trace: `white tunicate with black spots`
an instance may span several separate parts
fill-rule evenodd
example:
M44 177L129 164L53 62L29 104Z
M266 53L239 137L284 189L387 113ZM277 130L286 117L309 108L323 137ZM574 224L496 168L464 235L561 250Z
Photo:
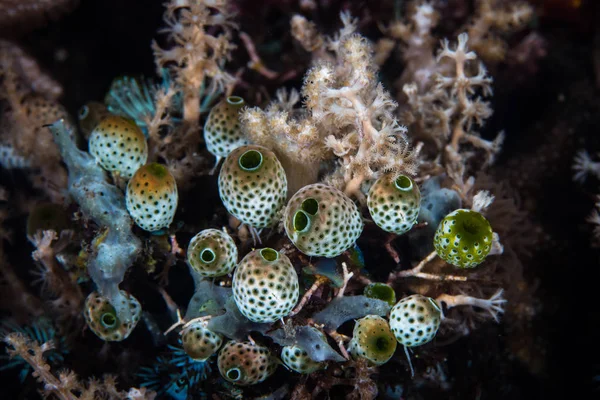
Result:
M277 368L277 364L274 358L266 347L250 342L244 342L230 341L223 346L218 356L218 365L219 371L224 379L237 385L244 386L256 384L261 382L268 378Z
M240 146L247 145L249 142L242 130L238 115L240 110L245 104L244 100L240 97L236 96L231 96L222 100L211 109L203 130L207 150L218 158L225 157L232 151Z
M220 197L227 211L242 222L254 228L263 228L273 226L277 221L279 211L283 208L287 194L287 181L284 169L272 151L262 146L249 145L237 148L230 153L225 160L220 172L218 181Z
M231 237L225 232L215 229L207 229L200 232L191 239L188 247L187 256L192 273L209 278L222 276L228 274L233 271L237 263L238 254L237 247Z
M102 296L99 292L92 292L86 299L84 309L84 317L90 329L100 338L106 341L121 341L127 338L133 330L140 319L141 313L141 306L138 300L127 292L120 290L122 301L121 307L128 308L131 317L128 321L120 320L115 309L106 297Z
M373 184L369 191L367 203L370 214L374 222L381 228L386 231L400 235L408 232L417 221L419 213L421 196L417 184L411 179L404 175L402 175L393 180L391 176L382 176Z
M193 359L197 361L204 361L217 352L222 344L222 336L206 328L206 322L202 321L197 321L188 326L182 331L181 338L184 351Z
M110 171L118 172L120 176L126 179L130 179L138 169L146 163L148 154L147 145L146 140L140 128L131 121L121 117L115 116L109 116L101 121L93 130L89 139L89 151L96 159L105 170Z
M336 257L351 247L362 233L363 221L357 206L341 191L333 187L322 184L311 184L300 189L289 201L284 214L284 224L287 235L298 249L309 256L321 256L331 258Z
M389 320L390 326L398 342L407 347L413 347L422 345L430 341L435 337L441 322L442 316L440 307L434 299L419 294L415 294L402 299L393 307L390 313Z
M295 372L302 374L309 374L323 368L324 364L323 362L318 362L311 359L306 351L299 347L294 345L295 346L284 346L281 354L281 358L285 365Z
M297 302L299 295L298 277L296 272L287 256L269 248L255 250L246 255L239 264L234 274L232 285L234 300L240 311L244 316L253 322L270 323L288 315Z
M145 165L139 169L128 183L126 193L126 206L129 213L139 227L148 231L156 231L168 227L172 222L177 209L178 197L177 185L174 178L167 168L157 163L151 163Z

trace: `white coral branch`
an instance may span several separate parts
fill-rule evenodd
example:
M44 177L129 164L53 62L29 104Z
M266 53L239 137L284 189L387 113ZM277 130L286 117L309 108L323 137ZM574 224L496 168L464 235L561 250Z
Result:
M506 301L503 297L503 289L498 289L489 299L483 299L477 298L466 295L454 295L442 294L435 300L439 303L444 303L449 309L457 306L470 306L480 308L486 311L494 321L499 322L499 315L504 313L504 304Z

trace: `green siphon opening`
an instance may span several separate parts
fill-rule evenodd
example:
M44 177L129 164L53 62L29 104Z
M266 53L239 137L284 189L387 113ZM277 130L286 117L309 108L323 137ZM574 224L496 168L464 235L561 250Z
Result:
M109 328L113 328L115 327L117 323L117 319L115 314L113 313L104 313L101 317L101 322L104 327Z
M491 233L491 228L488 221L478 212L470 210L462 210L456 213L455 218L459 224L460 227L462 227L462 232L472 236L474 240L477 239L481 236L485 236Z
M475 235L477 234L479 230L476 224L473 223L473 221L465 221L462 226L464 231L471 234L471 235Z
M279 257L279 253L275 250L271 248L265 248L261 250L260 249L260 254L264 260L269 261L269 262L276 261Z
M412 181L408 176L402 175L396 179L394 183L395 183L396 188L403 191L407 191L412 189Z
M228 370L226 374L228 378L232 381L236 381L240 379L241 377L241 373L239 369L238 368L234 368L229 370Z
M389 348L389 340L388 338L384 336L379 336L381 337L377 337L375 341L375 345L376 349L380 352L384 352L388 350Z
M168 171L165 166L162 165L157 163L150 163L145 166L146 171L153 176L158 178L162 178L166 176L168 173Z
M319 209L319 204L317 200L313 198L308 198L302 202L301 209L307 213L313 216L316 215Z
M244 104L244 100L242 97L236 96L228 96L226 100L228 104L236 106L240 106Z
M200 257L201 261L207 264L211 263L216 259L216 255L214 251L210 248L206 248L205 250L204 248L200 254Z
M248 150L240 156L239 161L239 165L243 170L248 171L255 171L260 168L263 162L263 155L259 151L255 150Z
M302 233L307 231L310 227L310 219L308 215L305 211L301 210L299 210L294 214L293 221L293 227L296 232L300 232Z

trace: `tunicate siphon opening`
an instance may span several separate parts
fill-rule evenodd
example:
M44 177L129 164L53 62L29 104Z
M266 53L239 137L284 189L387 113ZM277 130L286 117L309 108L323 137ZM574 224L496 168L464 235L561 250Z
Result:
M208 248L205 249L204 248L200 254L200 258L203 262L207 264L211 263L216 259L216 255L212 249Z
M226 372L226 374L229 380L234 381L236 381L240 379L241 377L241 373L239 369L237 368L232 368Z
M236 106L240 106L244 104L244 100L242 97L236 96L228 96L226 100L228 104Z
M113 328L116 326L117 322L116 315L113 313L106 313L101 316L101 322L104 327L109 328Z
M381 352L384 352L389 349L389 346L390 342L388 337L383 336L379 336L375 341L375 345L377 350Z
M307 232L310 227L310 219L308 215L305 211L301 210L299 210L294 214L293 221L293 227L296 232Z
M408 176L402 175L395 180L395 185L399 190L404 191L408 191L412 189L412 181Z
M239 164L242 169L246 171L254 171L260 168L263 162L263 155L259 151L255 150L248 150L240 156L239 160Z
M302 210L309 214L314 216L318 212L319 206L319 204L317 200L313 198L309 198L303 201L301 206Z
M89 107L85 105L80 108L78 115L79 120L83 120L84 119L88 116L89 112Z
M439 305L436 300L432 298L428 298L429 301L432 306L439 312L441 312L442 311Z
M489 223L481 214L475 211L470 210L458 211L455 217L458 221L461 227L463 232L472 235L473 237L484 236L491 230Z
M477 234L478 230L478 229L477 225L472 223L472 221L466 221L463 223L463 227L464 231L473 235Z
M158 163L150 163L143 167L149 174L157 178L161 178L165 177L168 173L168 171L165 166L162 165Z
M271 248L265 248L260 251L260 255L261 255L263 259L270 262L275 261L279 258L279 253L275 250Z

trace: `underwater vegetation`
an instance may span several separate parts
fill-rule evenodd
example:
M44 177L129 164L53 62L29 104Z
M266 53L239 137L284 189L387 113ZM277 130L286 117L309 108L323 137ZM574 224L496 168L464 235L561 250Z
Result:
M137 375L142 382L140 386L155 391L158 396L168 396L177 400L185 400L195 390L200 381L206 379L211 370L210 366L206 362L192 360L181 348L169 345L167 354L162 356L157 357L153 364L148 367L141 367Z
M531 334L538 307L534 285L524 272L530 251L540 236L508 189L489 172L502 155L507 132L487 129L493 114L495 77L515 63L532 67L542 55L522 49L535 31L535 8L528 2L511 0L338 2L334 1L265 1L252 12L252 2L228 0L170 0L164 4L162 25L147 50L154 58L155 76L115 75L101 98L88 98L75 113L61 104L62 87L18 43L0 38L0 173L20 177L17 184L0 183L0 201L22 211L22 225L0 208L0 298L5 356L0 357L0 371L11 371L44 398L75 399L408 399L461 397L463 368L477 369L485 356L471 347L491 339L498 357L532 370L544 356L526 352L522 332ZM600 177L600 166L583 150L575 159L575 178L582 182L588 174ZM588 220L599 226L597 212Z

